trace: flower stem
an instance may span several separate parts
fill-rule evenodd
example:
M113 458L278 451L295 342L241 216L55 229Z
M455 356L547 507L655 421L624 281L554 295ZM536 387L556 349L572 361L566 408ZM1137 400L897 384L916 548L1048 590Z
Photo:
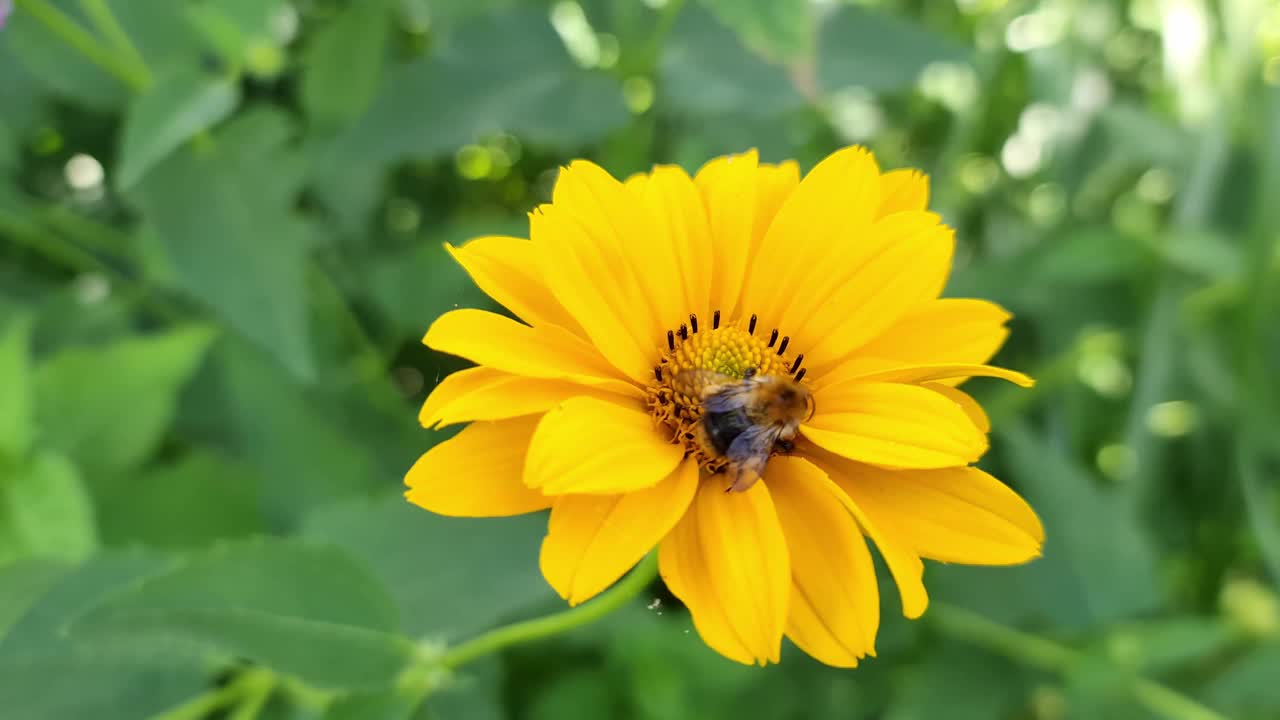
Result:
M1064 674L1085 659L1081 653L1047 639L1011 628L992 621L972 611L939 603L933 603L926 617L937 627L951 637L964 640L1011 659L1043 670ZM1171 720L1227 720L1223 715L1168 687L1143 677L1132 677L1127 688L1134 699L1157 716Z
M51 32L90 61L125 84L133 91L140 91L148 85L149 77L131 64L101 45L98 40L70 17L46 0L14 0L17 8L43 25Z
M224 686L207 691L183 704L151 717L151 720L201 720L216 711L224 709L245 701L254 703L255 712L260 709L274 686L276 681L274 674L267 670L258 668L246 671ZM255 715L241 716L251 720Z
M505 626L479 636L446 652L441 659L443 666L454 668L510 646L559 634L594 621L618 609L646 588L657 575L658 566L656 553L651 553L623 579L606 592L590 603L558 613Z
M144 81L144 85L150 84L151 74L143 57L126 32L105 0L80 0L80 6L99 33L118 53L122 54L133 67L138 78Z

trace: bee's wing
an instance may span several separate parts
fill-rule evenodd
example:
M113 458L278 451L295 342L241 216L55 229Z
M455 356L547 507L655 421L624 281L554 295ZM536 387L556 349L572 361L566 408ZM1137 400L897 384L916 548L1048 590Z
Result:
M674 378L673 387L679 393L705 401L710 398L721 394L727 390L741 386L746 387L744 382L733 377L712 371L699 369L691 369L678 372ZM719 412L723 410L712 409L713 412Z
M702 405L705 411L713 413L719 413L728 412L746 406L753 398L753 386L747 381L732 380L733 384L719 386L703 394Z
M725 454L730 461L735 477L730 490L743 491L752 486L761 476L775 443L781 432L781 427L774 425L753 425L738 435L730 445Z

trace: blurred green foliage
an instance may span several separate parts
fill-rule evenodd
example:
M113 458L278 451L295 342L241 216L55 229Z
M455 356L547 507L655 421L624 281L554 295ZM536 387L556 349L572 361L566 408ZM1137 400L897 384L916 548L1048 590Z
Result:
M1280 383L1280 293L1280 5L1264 0L827 0L690 0L523 2L504 0L19 0L0 37L0 714L7 720L565 718L1210 718L1193 700L1232 718L1280 718ZM934 607L920 623L901 621L889 582L878 656L854 672L824 668L791 650L777 668L740 668L703 647L680 606L655 586L653 605L463 668L450 684L422 671L438 649L506 621L560 607L536 570L542 517L472 522L434 517L401 501L400 478L438 435L416 428L415 406L459 361L427 352L417 340L436 315L457 306L490 306L440 248L479 233L524 233L523 212L548 198L557 165L585 155L621 177L663 161L694 168L713 155L757 146L766 160L798 159L804 167L848 142L868 143L886 167L921 166L933 175L933 206L958 228L961 246L949 295L992 297L1017 314L1002 362L1041 379L1033 392L980 387L997 429L987 466L1029 498L1045 520L1045 559L1018 569L928 568Z

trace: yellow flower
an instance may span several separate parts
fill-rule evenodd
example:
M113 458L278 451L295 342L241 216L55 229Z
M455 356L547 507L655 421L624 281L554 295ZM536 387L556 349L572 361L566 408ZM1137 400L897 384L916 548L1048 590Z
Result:
M715 650L741 663L778 662L782 635L827 665L850 666L873 651L880 609L875 572L864 536L874 542L897 583L905 615L918 618L928 605L921 558L981 565L1018 564L1039 556L1044 531L1032 508L998 480L971 466L987 449L988 421L980 406L956 385L971 376L994 376L1029 386L1025 375L985 365L1006 337L1007 312L988 301L940 298L954 249L953 232L927 211L928 179L912 170L882 173L869 151L855 147L836 151L801 180L795 163L759 164L755 152L712 160L693 177L668 165L620 183L592 163L578 161L561 170L552 202L531 212L531 239L483 236L450 251L479 287L523 322L480 310L458 309L437 319L423 342L479 365L447 377L428 398L419 417L425 427L470 423L459 435L429 450L407 474L408 500L437 514L500 517L551 508L540 564L547 581L572 605L603 591L657 546L662 578L689 609L698 634ZM678 385L688 372L789 377L811 392L812 409L792 442L775 445L760 482L732 493L724 459L702 438L702 405Z

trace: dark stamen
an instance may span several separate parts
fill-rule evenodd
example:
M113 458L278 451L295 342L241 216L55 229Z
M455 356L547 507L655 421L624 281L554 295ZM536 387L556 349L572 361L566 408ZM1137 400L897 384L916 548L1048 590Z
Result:
M801 365L804 359L804 355L800 353L795 360L790 370L790 374L794 375Z
M774 329L771 334L770 339L768 343L768 348L773 348L778 339L779 335L779 331L776 329Z
M682 324L680 327L678 332L682 340L688 340L688 328L686 324Z
M721 311L716 309L713 314L713 329L718 329L720 323Z
M661 367L654 367L654 373L656 378L658 382L663 382L663 375Z
M807 368L803 368L794 376L794 381L797 382L801 381L807 371Z
M777 355L780 356L784 354L787 348L789 341L789 336L785 336L782 340L777 351Z
M667 330L667 342L670 350L674 350L675 346L673 331Z
M690 320L690 327L692 332L696 334L698 331L698 322L696 314L692 314L689 316Z
M754 334L758 320L757 315L753 314L750 319L749 326L749 334Z

